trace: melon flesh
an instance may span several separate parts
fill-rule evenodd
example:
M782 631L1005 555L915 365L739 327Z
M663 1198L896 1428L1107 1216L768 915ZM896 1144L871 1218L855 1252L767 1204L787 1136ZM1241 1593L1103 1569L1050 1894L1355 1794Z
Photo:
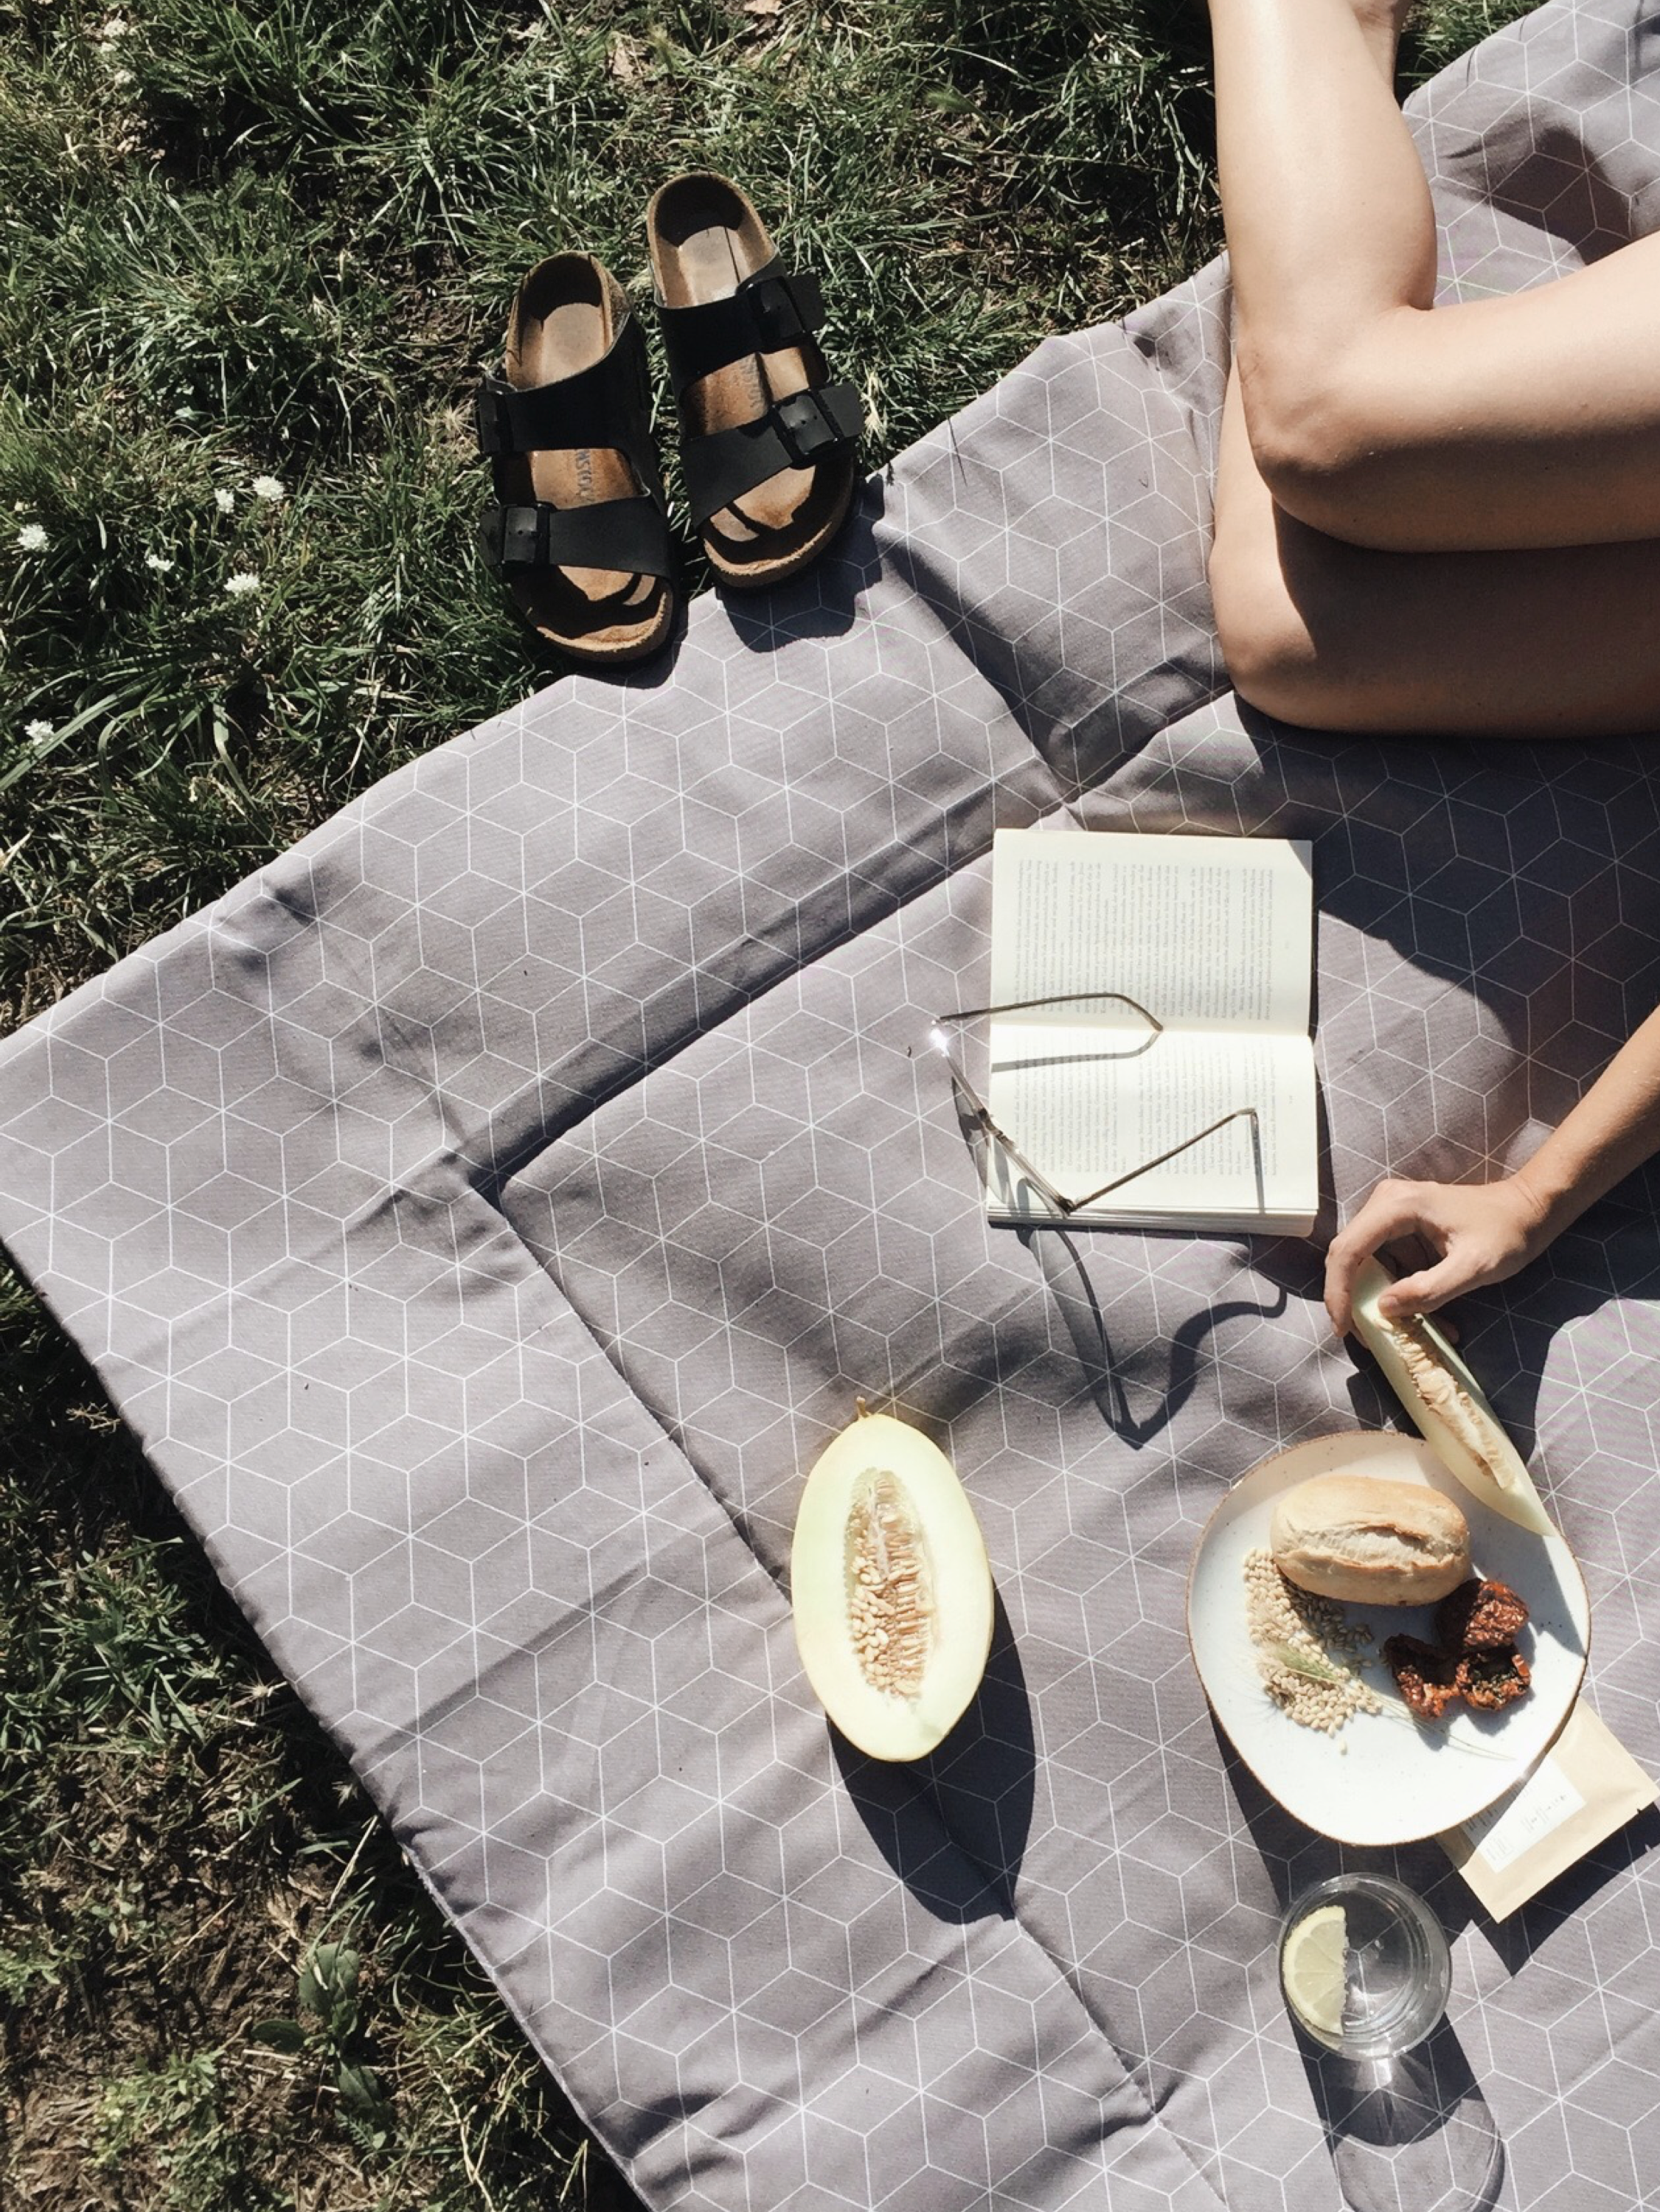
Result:
M907 1761L933 1751L955 1725L977 1692L988 1656L993 1627L993 1588L984 1543L971 1506L948 1460L922 1433L890 1415L862 1413L827 1447L809 1474L797 1516L791 1559L791 1594L797 1644L811 1684L834 1723L859 1748L877 1759Z
M1352 1306L1357 1326L1401 1401L1442 1463L1469 1492L1504 1517L1543 1537L1555 1533L1529 1472L1468 1369L1432 1322L1425 1317L1398 1321L1382 1316L1376 1302L1392 1280L1379 1262L1369 1260L1356 1279Z

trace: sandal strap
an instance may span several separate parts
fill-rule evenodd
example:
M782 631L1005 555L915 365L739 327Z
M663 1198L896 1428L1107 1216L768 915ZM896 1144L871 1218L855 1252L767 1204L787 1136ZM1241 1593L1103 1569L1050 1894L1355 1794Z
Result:
M665 514L653 497L642 495L566 508L543 502L487 506L479 524L480 545L487 563L500 572L556 567L579 567L669 578L675 568Z
M748 422L721 430L684 438L683 452L684 476L694 523L698 526L781 470L812 466L829 452L854 444L864 429L864 407L855 387L843 382L803 391L776 400L766 413Z
M658 474L650 437L649 372L643 335L637 319L630 314L616 331L611 346L597 362L556 380L524 390L493 374L483 377L474 396L475 422L480 451L491 458L539 451L596 447L619 450L628 458L643 483L654 483Z
M818 278L810 271L786 272L777 257L741 282L733 294L702 303L672 307L658 303L673 389L677 397L690 384L734 362L798 344L809 338L824 320L824 303Z

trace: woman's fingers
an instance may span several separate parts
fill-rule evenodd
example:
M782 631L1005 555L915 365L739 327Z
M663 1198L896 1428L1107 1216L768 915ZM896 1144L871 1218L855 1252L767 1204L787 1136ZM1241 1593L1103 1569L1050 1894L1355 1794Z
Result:
M1326 1308L1338 1334L1347 1334L1353 1327L1352 1300L1354 1283L1363 1266L1383 1246L1408 1236L1418 1237L1430 1251L1444 1251L1444 1239L1426 1210L1425 1199L1438 1187L1389 1181L1381 1183L1329 1247L1324 1294Z
M1329 1248L1324 1299L1335 1328L1344 1334L1353 1327L1353 1291L1359 1269L1380 1248L1408 1235L1418 1237L1432 1261L1397 1280L1378 1299L1379 1312L1390 1320L1437 1310L1463 1291L1504 1279L1525 1263L1539 1237L1538 1207L1513 1177L1481 1187L1387 1181L1379 1186Z
M1378 1299L1378 1310L1388 1319L1395 1320L1435 1311L1464 1290L1477 1287L1488 1277L1466 1256L1452 1253L1432 1267L1398 1279L1390 1290Z

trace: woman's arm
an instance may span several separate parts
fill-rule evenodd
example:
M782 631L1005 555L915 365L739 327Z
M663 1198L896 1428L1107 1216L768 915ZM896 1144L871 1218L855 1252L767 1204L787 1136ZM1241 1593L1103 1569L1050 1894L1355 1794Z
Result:
M1352 1287L1361 1265L1385 1243L1414 1234L1439 1255L1436 1264L1398 1281L1378 1302L1387 1317L1436 1310L1462 1291L1506 1279L1519 1270L1604 1193L1660 1147L1660 1009L1639 1029L1560 1126L1521 1170L1485 1187L1384 1181L1329 1248L1324 1304L1340 1334L1350 1329Z

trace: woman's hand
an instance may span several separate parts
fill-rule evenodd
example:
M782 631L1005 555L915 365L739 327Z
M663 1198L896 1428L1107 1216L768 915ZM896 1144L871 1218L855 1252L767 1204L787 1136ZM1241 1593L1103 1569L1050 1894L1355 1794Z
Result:
M1379 1310L1389 1319L1436 1310L1461 1292L1510 1278L1542 1249L1553 1232L1546 1206L1520 1174L1488 1185L1471 1186L1390 1180L1381 1182L1329 1248L1324 1295L1326 1309L1340 1336L1351 1330L1353 1285L1362 1266L1384 1245L1414 1236L1438 1256L1434 1264L1399 1279L1378 1301Z
M1365 1261L1388 1243L1414 1237L1438 1256L1435 1263L1397 1281L1378 1301L1385 1318L1435 1310L1462 1291L1502 1280L1514 1274L1633 1169L1660 1151L1660 1009L1649 1016L1554 1131L1518 1170L1499 1182L1476 1187L1389 1180L1381 1183L1329 1248L1325 1288L1326 1308L1340 1334L1351 1328L1354 1278Z

